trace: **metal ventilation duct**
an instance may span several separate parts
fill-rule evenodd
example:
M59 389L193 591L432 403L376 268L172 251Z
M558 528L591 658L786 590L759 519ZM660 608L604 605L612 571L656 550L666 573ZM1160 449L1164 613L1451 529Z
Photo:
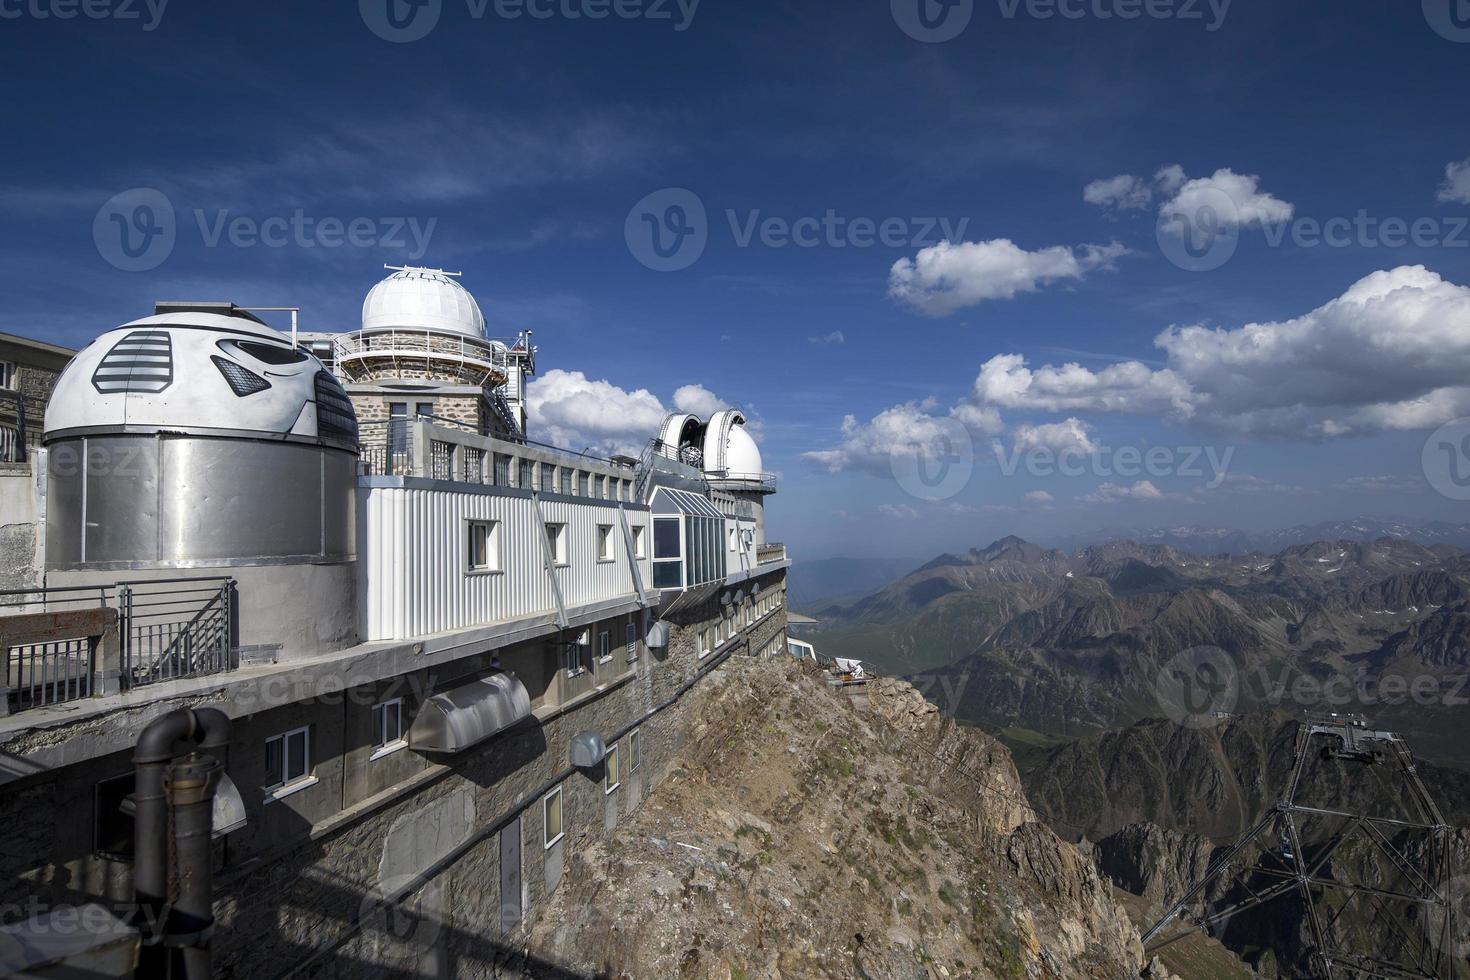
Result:
M531 699L523 684L511 673L497 673L443 693L432 696L421 706L408 734L409 746L417 751L452 753L461 752L532 717Z
M600 735L594 732L586 731L572 738L570 749L570 761L573 768L584 769L594 768L603 761L607 754L607 747Z
M665 649L669 646L670 636L668 623L660 621L652 624L648 632L646 641L649 648L654 649Z

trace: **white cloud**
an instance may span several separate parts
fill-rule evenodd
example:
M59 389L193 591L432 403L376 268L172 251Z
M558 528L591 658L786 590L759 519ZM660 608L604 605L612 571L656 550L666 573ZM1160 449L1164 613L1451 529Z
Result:
M823 335L809 336L808 341L813 344L824 345L841 344L845 343L845 334L840 330L836 330Z
M1159 209L1161 214L1182 213L1193 217L1207 207L1218 218L1221 228L1281 223L1289 220L1294 212L1294 206L1260 190L1259 176L1237 173L1229 168L1218 168L1211 177L1189 179L1181 166L1173 164L1159 168L1151 185L1138 176L1126 174L1091 182L1084 189L1084 201L1117 210L1142 209L1148 207L1157 197L1164 202ZM1173 230L1182 231L1184 226L1168 225ZM1191 227L1198 223L1192 220L1185 225Z
M1238 174L1228 168L1220 168L1211 177L1186 180L1177 190L1172 198L1159 209L1162 214L1181 213L1187 215L1199 215L1206 207L1212 210L1222 227L1253 226L1284 223L1293 216L1294 206L1260 190L1258 176ZM1229 207L1219 206L1228 199ZM1183 174L1171 172L1171 178Z
M1068 453L1093 454L1098 448L1088 435L1091 426L1074 417L1060 422L1037 425L1023 424L1016 427L1014 434L1014 448L1019 454L1037 449L1047 449L1057 454Z
M1208 427L1230 431L1312 439L1355 433L1430 428L1470 411L1470 292L1421 266L1406 266L1371 274L1353 285L1341 296L1298 318L1223 329L1200 325L1169 327L1154 340L1166 354L1166 367L1156 370L1136 361L1120 362L1095 371L1073 363L1029 369L1020 354L999 355L984 364L975 383L974 399L981 407L1158 415L1177 421L1195 419Z
M831 472L858 470L881 476L891 475L893 456L915 456L924 460L948 459L958 448L954 442L965 422L954 416L946 417L929 414L930 403L909 402L884 410L867 422L860 422L855 415L846 415L841 426L842 440L836 448L807 452L802 455ZM993 415L980 410L980 416Z
M1221 480L1218 487L1214 488L1225 492L1247 495L1269 496L1284 495L1316 495L1318 491L1295 485L1290 485L1248 474L1226 473Z
M1165 495L1151 481L1141 480L1130 486L1108 483L1103 483L1093 492L1078 498L1087 503L1114 503L1124 501L1155 501L1164 499Z
M1035 490L1024 494L1022 500L1029 504L1047 505L1053 502L1054 498L1052 494L1044 490Z
M899 259L890 270L889 295L927 315L941 317L988 300L1008 299L1058 281L1080 280L1093 270L1110 267L1128 250L1116 241L1107 245L1055 246L1029 252L1004 238L981 242L941 243L921 250L914 258Z
M1361 476L1350 478L1337 485L1337 488L1346 491L1373 494L1405 494L1422 492L1427 486L1422 478L1406 476L1381 476Z
M1123 210L1133 210L1146 208L1151 204L1153 195L1151 187L1142 179L1133 175L1124 174L1105 179L1093 181L1085 186L1083 196L1087 203Z
M687 384L674 391L673 402L677 411L691 413L706 419L717 412L730 408L728 404L712 392L698 384Z
M657 432L659 424L669 411L658 397L647 389L625 390L605 380L590 380L583 372L554 369L532 380L527 388L528 428L533 439L574 450L590 449L605 454L621 452L635 456ZM698 385L685 385L674 392L673 403L678 409L706 416L728 405L712 392Z
M1442 202L1465 203L1470 204L1470 158L1447 164L1445 180L1438 192L1438 200Z
M889 517L901 520L917 520L920 514L911 506L904 504L893 504L883 503L877 507L879 513Z

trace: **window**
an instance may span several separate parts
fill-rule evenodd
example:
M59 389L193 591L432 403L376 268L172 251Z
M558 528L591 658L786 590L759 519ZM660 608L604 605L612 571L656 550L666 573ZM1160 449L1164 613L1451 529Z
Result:
M375 751L372 758L376 758L401 748L407 744L403 736L402 719L403 698L395 698L373 706L373 726Z
M641 730L634 730L630 735L629 741L630 751L628 773L636 772L641 767Z
M542 462L540 465L540 488L542 492L550 493L555 491L555 467L551 464Z
M619 747L616 743L608 747L605 759L605 794L609 794L615 791L620 785Z
M612 533L613 529L611 525L597 525L598 560L604 562L610 562L614 560L614 547Z
M8 390L15 390L16 386L16 364L13 362L0 362L0 388Z
M604 630L599 633L598 646L598 659L599 663L604 663L611 658L611 631Z
M468 571L496 571L500 569L498 522L488 521L471 521L468 525Z
M530 460L523 459L519 461L518 486L523 489L535 489L534 474L534 463Z
M583 470L577 474L578 495L585 497L589 495L589 474Z
M748 629L753 624L754 620L753 610L751 604L747 603L744 606L744 619L745 625Z
M699 631L698 638L698 645L699 657L702 658L710 654L713 648L712 639L712 630L709 628L704 628Z
M502 487L510 486L512 457L502 454L494 454L494 485Z
M631 662L637 659L638 653L638 627L636 622L631 621L625 625L625 643L627 659Z
M267 792L279 795L282 790L304 783L310 779L310 763L309 728L303 727L267 739L265 745L267 782L264 788Z
M572 493L573 481L573 471L569 468L564 466L559 469L559 492L564 495L569 495Z
M728 547L731 552L737 551L738 532L736 528L731 528L728 532Z
M659 518L654 521L654 587L662 589L683 587L683 564L681 556L680 526L682 522L677 518Z
M645 551L644 536L645 528L641 525L635 526L631 529L635 558L642 559L646 557Z
M560 645L562 664L569 676L577 676L585 672L587 667L583 659L583 652L586 645L586 633L577 635L575 642L565 642Z
M549 849L563 838L562 789L558 787L546 795L543 799L543 820L544 848Z
M424 418L430 418L434 417L434 402L420 402L416 404L415 414L419 417Z
M593 496L598 499L603 499L605 496L605 477L599 474L595 476L594 488L594 492Z
M563 566L568 564L567 553L567 540L566 525L561 523L547 523L546 528L547 540L554 565Z

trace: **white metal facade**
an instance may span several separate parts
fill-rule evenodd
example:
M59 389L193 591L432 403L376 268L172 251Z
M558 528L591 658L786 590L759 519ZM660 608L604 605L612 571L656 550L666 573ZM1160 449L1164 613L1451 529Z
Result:
M395 640L558 613L556 595L546 569L545 531L532 494L491 488L480 491L419 487L411 480L400 486L364 486L360 488L359 605L364 641ZM565 609L638 597L619 515L625 513L629 528L643 527L644 557L637 560L644 589L652 588L651 531L646 507L543 496L539 502L546 523L566 524L568 564L554 569ZM475 521L497 521L497 555L493 572L469 569L469 524ZM612 527L612 562L598 560L598 525Z

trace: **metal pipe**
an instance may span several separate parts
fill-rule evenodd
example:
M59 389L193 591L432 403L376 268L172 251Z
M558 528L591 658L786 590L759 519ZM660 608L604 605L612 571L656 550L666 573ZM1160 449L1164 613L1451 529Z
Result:
M211 969L210 941L214 925L212 883L212 808L214 794L222 774L222 765L215 756L193 753L169 767L168 789L173 815L173 832L177 893L170 912L165 938L171 975L180 975L188 980L209 980Z

